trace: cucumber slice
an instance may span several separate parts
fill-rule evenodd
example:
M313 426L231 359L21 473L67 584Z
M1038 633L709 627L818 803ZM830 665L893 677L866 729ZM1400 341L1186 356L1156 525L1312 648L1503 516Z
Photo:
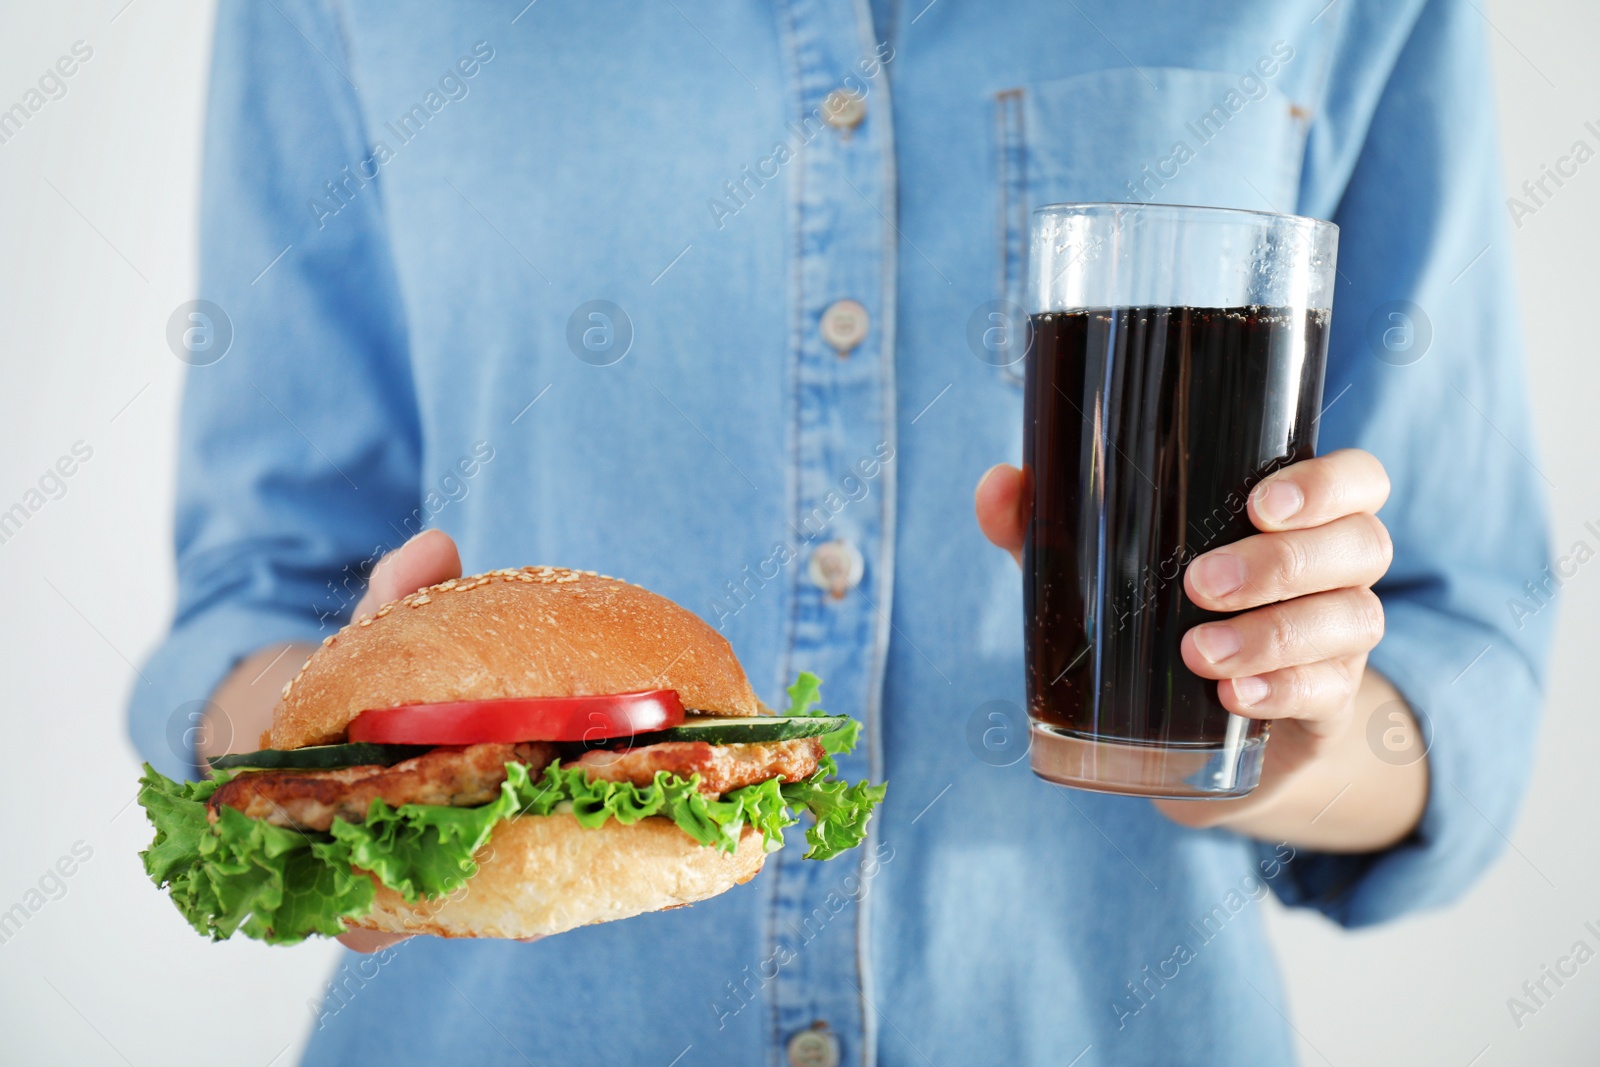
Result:
M821 736L846 727L851 720L846 716L755 716L749 717L689 716L678 726L625 739L631 747L665 742L704 741L711 744L762 743Z
M208 761L212 770L263 769L329 769L367 765L392 765L429 751L433 746L402 745L367 743L351 743L334 745L313 746L292 750L267 749L251 753L225 755Z
M597 748L623 744L633 747L664 742L703 741L713 744L762 743L821 736L846 727L851 720L846 716L734 717L710 716L689 716L678 726L634 736L613 738L586 746ZM391 765L430 751L434 746L367 743L350 743L285 750L269 749L251 753L225 755L208 761L212 770L275 769L321 770L364 765Z

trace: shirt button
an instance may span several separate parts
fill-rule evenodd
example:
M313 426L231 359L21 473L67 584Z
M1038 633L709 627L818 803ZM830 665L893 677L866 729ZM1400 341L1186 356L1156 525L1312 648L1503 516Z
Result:
M862 122L866 113L866 102L864 96L841 89L835 89L827 95L823 102L824 120L837 129L844 130L852 130Z
M808 565L808 575L813 583L836 599L842 599L848 591L861 581L864 571L864 561L860 552L851 542L841 539L820 544L813 552Z
M843 357L847 356L865 337L870 327L870 317L864 306L855 300L846 299L836 301L824 311L821 321L821 332L825 341Z
M837 1067L840 1061L840 1052L837 1038L830 1032L824 1029L807 1029L794 1034L787 1043L787 1061L791 1067Z

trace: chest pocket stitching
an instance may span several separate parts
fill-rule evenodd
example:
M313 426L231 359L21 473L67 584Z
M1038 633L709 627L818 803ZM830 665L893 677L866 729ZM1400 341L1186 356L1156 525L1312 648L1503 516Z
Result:
M1046 190L1051 183L1050 151L1045 151L1044 164L1033 158L1026 114L1030 103L1044 107L1047 96L1030 101L1028 86L1006 89L995 94L995 110L998 264L998 297L1014 306L1025 308L1028 260L1028 234L1031 209L1048 199L1110 199L1134 201L1135 197L1113 195L1109 189L1089 197L1060 196L1064 190ZM1255 172L1280 194L1266 204L1253 202L1267 197L1245 176L1241 181L1254 193L1249 202L1227 202L1226 206L1294 210L1309 123L1308 109L1295 101L1275 85L1268 84L1261 100L1253 102L1251 122L1259 132L1267 113L1259 105L1270 100L1269 108L1283 108L1282 126L1270 140L1278 149L1255 161L1274 165L1276 173ZM1152 68L1181 75L1232 82L1237 76L1226 72L1184 68ZM1023 382L1025 359L998 369L1004 382L1020 386ZM1118 68L1041 83L1048 87L1089 78L1106 78L1126 74ZM1215 196L1165 198L1158 193L1145 202L1216 203ZM1220 83L1212 88L1230 88Z

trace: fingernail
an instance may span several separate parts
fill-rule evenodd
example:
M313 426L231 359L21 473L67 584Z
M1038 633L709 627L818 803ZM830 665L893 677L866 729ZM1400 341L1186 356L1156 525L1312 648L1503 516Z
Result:
M984 487L990 480L1002 470L1005 464L997 464L984 472L975 488L975 494L981 494Z
M1230 553L1214 552L1200 558L1190 567L1193 584L1200 593L1216 598L1232 593L1243 585L1246 577L1244 562Z
M1225 624L1212 624L1199 627L1194 630L1195 645L1204 658L1214 665L1237 653L1242 645L1242 640L1236 628Z
M1261 517L1274 524L1282 524L1299 512L1304 504L1304 496L1299 487L1292 482L1284 479L1269 482L1259 491L1256 501L1256 508Z
M1270 685L1262 678L1258 676L1249 676L1233 680L1233 688L1238 701L1242 706L1250 707L1259 703L1270 694Z

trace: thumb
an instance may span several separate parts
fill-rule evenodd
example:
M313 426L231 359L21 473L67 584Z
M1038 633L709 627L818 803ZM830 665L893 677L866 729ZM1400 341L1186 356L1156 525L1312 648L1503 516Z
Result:
M975 491L975 509L980 529L993 544L1008 551L1020 564L1028 515L1027 473L1014 467L1002 463L992 468L981 478Z
M458 550L452 538L440 530L427 530L414 537L399 548L383 557L372 572L367 590L356 605L353 616L357 618L421 588L461 576L462 569Z

